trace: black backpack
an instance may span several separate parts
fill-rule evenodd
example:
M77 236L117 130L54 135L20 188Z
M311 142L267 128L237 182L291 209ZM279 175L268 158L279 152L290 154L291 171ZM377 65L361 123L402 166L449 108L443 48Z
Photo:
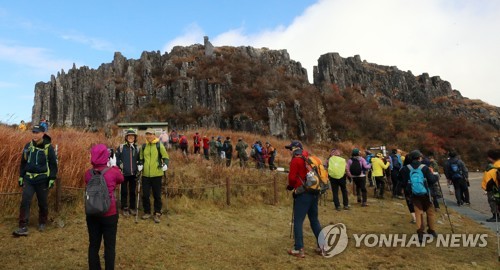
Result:
M111 204L111 201L104 175L111 167L108 167L101 171L91 170L91 178L87 184L85 194L85 211L87 215L101 216L108 212Z
M358 158L351 158L352 163L349 168L349 170L352 176L360 176L362 174L362 170L361 163Z
M390 157L391 159L393 170L395 170L399 171L401 169L398 157L396 154L392 154Z

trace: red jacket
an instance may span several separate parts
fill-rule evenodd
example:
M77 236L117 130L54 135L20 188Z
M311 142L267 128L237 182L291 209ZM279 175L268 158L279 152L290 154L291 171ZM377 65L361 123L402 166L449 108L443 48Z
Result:
M205 149L209 149L209 139L206 137L204 137L203 140L203 148Z
M288 176L288 185L293 187L295 189L301 186L305 183L306 179L306 175L308 171L305 165L305 161L301 156L308 157L308 151L302 150L302 155L294 155L290 163L290 168Z
M201 143L201 137L200 135L196 135L196 133L193 137L193 142L195 147L200 147Z

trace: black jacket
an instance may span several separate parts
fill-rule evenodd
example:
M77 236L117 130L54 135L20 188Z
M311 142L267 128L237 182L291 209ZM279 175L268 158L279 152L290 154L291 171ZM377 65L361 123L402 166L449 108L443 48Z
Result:
M399 182L401 186L405 191L405 194L409 193L407 191L408 183L410 179L410 170L407 166L403 166L400 171L399 178ZM422 169L422 172L424 176L427 181L427 188L430 193L430 187L431 187L436 183L438 179L436 175L432 174L432 173L428 166L424 166ZM414 169L418 168L422 163L416 160L409 164L413 169Z
M36 144L36 142L32 141L26 144L23 149L20 166L20 176L32 184L37 184L50 181L48 180L55 180L57 175L58 170L57 157L53 147L51 144L51 138L45 133L40 144Z

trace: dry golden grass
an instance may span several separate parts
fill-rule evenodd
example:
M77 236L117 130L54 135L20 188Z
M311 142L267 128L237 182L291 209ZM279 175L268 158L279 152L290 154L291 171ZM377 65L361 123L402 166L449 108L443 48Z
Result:
M307 220L303 223L307 257L299 260L286 254L286 250L292 247L293 242L290 237L291 199L289 193L285 191L286 175L270 171L241 170L235 161L230 169L192 155L185 159L178 153L171 152L172 163L169 172L169 187L168 214L163 216L161 224L154 224L152 220L135 223L133 218L120 217L118 227L116 269L235 269L411 269L494 269L499 267L496 256L496 238L494 234L470 220L453 212L452 219L456 233L485 233L489 235L487 248L437 248L431 245L421 248L381 248L354 247L353 233L387 233L410 234L415 231L415 225L409 223L410 216L400 200L369 200L370 207L362 208L354 203L351 211L335 211L331 202L331 191L325 205L320 205L320 220L323 225L339 223L345 223L350 237L349 245L344 252L332 258L323 258L313 253L315 241ZM50 225L44 233L36 231L37 203L33 202L29 237L11 238L11 233L16 227L20 195L0 197L1 205L0 234L5 236L0 245L1 269L87 269L87 248L88 242L81 190L63 189L63 210L57 215L50 206ZM101 134L82 134L75 130L55 130L50 133L58 146L63 186L82 187L82 175L88 165L88 150L90 145L96 142L107 142ZM23 134L0 128L0 133L14 143L3 148L0 157L5 169L1 171L1 192L17 191L17 171L20 149L29 138L29 133ZM283 148L287 142L268 138L278 148L282 164L286 164L290 157ZM227 178L231 179L231 205L227 207L224 185ZM234 141L240 135L249 143L257 139L266 140L253 135L238 133L230 133ZM279 192L279 203L274 206L272 183L275 178L278 182ZM449 224L445 223L437 226L438 233L450 233ZM115 147L122 138L114 138L111 142ZM211 131L207 134L228 134L228 132ZM327 151L322 149L316 151L326 156ZM52 189L50 201L52 207L54 199ZM352 147L347 143L338 148ZM351 195L350 202L356 201ZM259 183L266 185L250 186ZM184 188L197 188L190 191Z

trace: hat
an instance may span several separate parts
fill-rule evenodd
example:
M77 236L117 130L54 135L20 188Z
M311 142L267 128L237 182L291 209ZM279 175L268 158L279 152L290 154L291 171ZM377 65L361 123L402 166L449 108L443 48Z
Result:
M286 149L293 150L294 148L298 148L302 149L303 147L300 141L294 140L292 141L291 141L290 145L285 146Z
M397 149L392 149L391 153L392 151L392 154L397 154Z
M352 155L355 156L359 156L359 149L358 148L354 148L352 151Z
M137 134L134 129L131 128L127 130L125 136L132 135L137 136Z
M147 131L146 129L145 134L149 134L147 133L151 134L155 134L155 131L151 128L147 128Z
M409 153L409 157L411 161L415 160L423 156L421 152L418 150L414 150Z
M330 156L340 156L341 153L339 149L333 148L330 152Z
M32 132L36 133L45 132L45 128L41 126L37 125L35 125L34 127L33 125Z
M383 158L384 157L382 153L377 153L376 156L380 158Z
M453 158L457 156L457 153L454 151L450 151L448 155L449 155L450 158Z

